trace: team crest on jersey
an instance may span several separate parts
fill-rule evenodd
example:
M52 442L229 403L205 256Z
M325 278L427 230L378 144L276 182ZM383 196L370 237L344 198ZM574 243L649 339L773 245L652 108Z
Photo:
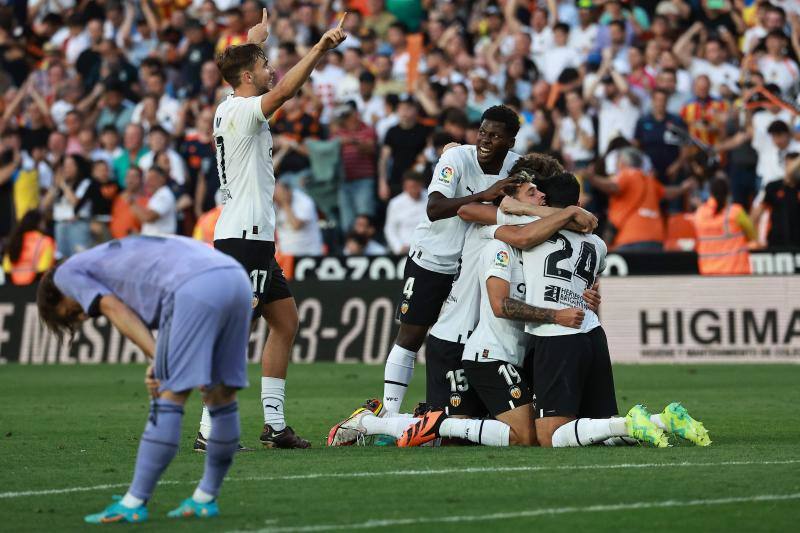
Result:
M450 184L454 175L454 168L450 166L444 166L441 171L439 180L446 184Z
M457 393L453 393L450 397L450 405L455 408L459 407L462 401L461 395Z
M517 399L517 400L521 398L522 394L522 393L521 389L517 386L515 385L510 388L509 392L512 398Z
M509 264L510 259L509 258L509 254L505 250L497 251L495 262L496 266L507 267Z
M400 310L401 314L405 315L407 312L409 308L409 302L407 301L403 301L400 306Z
M489 354L489 350L488 349L484 349L482 355L483 358L488 358Z

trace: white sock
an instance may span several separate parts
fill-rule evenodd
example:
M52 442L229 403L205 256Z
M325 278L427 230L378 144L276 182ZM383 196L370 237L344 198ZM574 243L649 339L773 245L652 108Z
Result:
M495 420L471 419L463 419L450 417L443 421L439 430L440 437L462 438L478 444L490 446L509 446L510 430L510 426L502 422Z
M666 425L663 421L660 414L651 414L650 418L651 422L655 424L661 429L665 431L669 431Z
M385 374L383 402L385 410L389 413L399 413L400 408L413 374L416 353L394 344L387 358L385 366Z
M605 440L602 444L605 446L634 446L639 444L638 440L628 437L613 437Z
M201 435L204 439L208 439L208 438L211 433L211 418L207 406L203 404L199 431Z
M130 494L128 491L124 496L120 502L122 505L128 508L136 508L142 506L145 502L145 501Z
M605 419L597 419L583 418L572 421L556 429L552 437L552 444L553 448L564 447L576 447L593 445L605 441L609 438L627 436L627 432L625 424L625 418L613 417Z
M264 417L265 423L270 425L274 430L279 431L283 430L286 426L284 415L285 383L285 379L270 377L262 377L261 401L264 413Z
M214 496L205 492L198 487L195 490L192 496L193 500L198 503L208 503L212 502L215 498Z
M361 423L367 431L366 435L389 435L395 438L400 438L408 427L414 424L418 419L410 414L399 414L391 416L381 417L367 415L363 418Z

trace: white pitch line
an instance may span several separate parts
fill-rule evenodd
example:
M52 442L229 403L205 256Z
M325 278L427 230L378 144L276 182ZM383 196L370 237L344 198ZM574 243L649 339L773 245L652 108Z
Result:
M325 479L365 478L396 476L418 476L460 474L563 471L604 470L699 467L788 465L800 463L800 459L795 460L771 461L738 461L695 463L688 462L670 463L628 463L605 465L524 466L508 467L475 467L419 470L403 470L368 472L318 473L275 476L234 477L225 479L225 483L269 481L283 481ZM0 493L0 499L53 495L85 492L127 487L130 483L116 483L88 486ZM199 481L161 480L160 485L195 484Z
M245 533L310 533L326 531L366 529L439 523L477 522L559 515L585 513L625 511L642 509L721 505L743 503L782 501L796 500L800 499L800 492L791 494L773 494L715 499L671 500L656 502L639 502L579 507L557 507L477 515L459 515L435 517L419 517L399 519L372 519L364 522L347 524L321 524L293 527L271 527Z

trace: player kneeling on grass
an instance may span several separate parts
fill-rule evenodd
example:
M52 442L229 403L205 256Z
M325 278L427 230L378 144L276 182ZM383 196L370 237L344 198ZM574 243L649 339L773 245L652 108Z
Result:
M209 437L203 477L193 494L167 515L171 517L212 517L218 514L216 498L238 446L240 430L236 391L247 386L246 360L250 315L251 285L248 276L236 260L189 238L130 237L109 242L73 256L44 275L38 289L37 302L41 321L58 335L72 335L84 320L103 314L124 335L140 347L151 362L147 369L146 382L153 398L148 419L140 441L133 480L125 496L99 513L84 517L88 523L141 522L148 518L147 503L160 477L177 453L185 403L192 389L200 388L213 420ZM159 329L158 341L154 340L150 328Z
M556 324L530 323L524 328L532 337L533 387L536 399L536 434L540 445L556 447L584 446L594 444L623 444L629 438L663 447L669 445L665 430L702 446L711 444L704 426L692 418L680 404L671 404L660 414L651 416L641 404L633 407L625 418L618 416L611 363L606 337L596 313L586 307L586 315L578 330ZM544 243L522 253L526 306L512 302L505 315L511 318L523 318L528 307L535 306L556 310L565 309L582 302L581 296L586 288L593 286L598 275L604 268L606 249L604 242L596 236L561 230ZM546 203L552 207L567 208L578 204L580 186L573 174L561 173L548 178L534 180L537 186L545 195ZM511 245L526 248L521 240L525 227L501 226L487 229L498 239ZM526 214L527 206L518 203L518 214Z

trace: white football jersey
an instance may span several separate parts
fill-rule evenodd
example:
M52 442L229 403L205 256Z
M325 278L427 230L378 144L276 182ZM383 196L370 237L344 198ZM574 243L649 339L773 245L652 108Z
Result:
M512 152L507 153L499 175L485 175L478 162L476 145L465 145L449 149L443 153L435 168L428 193L438 192L449 198L465 197L485 190L500 179L507 177L509 170L520 156ZM432 222L426 215L414 231L412 238L409 256L420 266L431 271L446 274L453 274L457 272L465 237L469 224L457 216Z
M275 211L273 201L275 182L272 157L273 144L267 121L261 109L261 98L257 96L247 98L230 95L217 108L214 119L214 134L221 193L224 205L215 228L214 239L238 238L265 241L274 241L275 227Z
M478 322L480 293L478 278L479 257L484 246L487 241L479 235L480 226L473 224L469 224L464 243L459 273L453 284L451 291L444 303L440 314L436 322L430 331L431 335L442 340L464 344L474 330Z
M554 324L526 324L526 332L540 336L554 336L588 332L600 325L599 317L588 308L582 294L587 288L591 288L600 272L605 268L605 258L607 254L607 247L601 238L593 234L582 234L567 230L561 230L543 243L522 253L524 275L526 287L526 302L530 305L542 308L563 309L574 307L582 308L586 313L580 330Z
M479 362L486 362L499 360L521 367L525 358L527 341L524 322L496 317L492 309L487 290L487 280L493 277L507 281L510 285L508 297L525 302L526 287L523 272L522 257L519 250L501 241L494 239L482 239L484 246L478 263L477 276L480 289L480 302L479 321L477 327L466 343L463 354L463 359Z

